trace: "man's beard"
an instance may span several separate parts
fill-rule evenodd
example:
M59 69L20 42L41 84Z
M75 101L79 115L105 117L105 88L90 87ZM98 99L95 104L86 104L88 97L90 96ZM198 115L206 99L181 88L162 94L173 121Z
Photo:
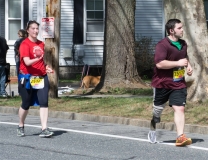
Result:
M176 32L174 30L174 36L179 39L183 37L183 33L180 35L176 35Z

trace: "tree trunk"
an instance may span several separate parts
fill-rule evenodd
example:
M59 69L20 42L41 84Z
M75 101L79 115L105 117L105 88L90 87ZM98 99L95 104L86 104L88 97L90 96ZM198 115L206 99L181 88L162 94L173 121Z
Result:
M52 98L57 98L58 96L58 85L59 67L59 50L60 34L60 30L59 32L60 26L60 0L47 0L46 3L47 6L48 4L48 12L47 17L54 17L54 27L55 31L54 38L46 39L45 44L45 51L46 53L44 59L46 63L47 64L55 71L52 73L48 74L50 86L49 95Z
M200 101L208 98L208 80L207 82L208 76L208 50L207 51L208 41L207 28L204 7L204 0L182 0L184 1L178 0L164 0L165 16L166 21L169 19L176 18L181 20L184 26L184 35L183 39L187 41L188 47L188 52L189 60L193 69L193 73L192 77L186 76L186 78L188 89L188 99L192 101Z
M142 82L138 74L136 65L135 56L134 44L135 40L135 0L106 0L106 14L104 46L103 65L101 82L104 86L102 87L112 87L116 86L119 87L120 83L127 87L133 83L142 83Z

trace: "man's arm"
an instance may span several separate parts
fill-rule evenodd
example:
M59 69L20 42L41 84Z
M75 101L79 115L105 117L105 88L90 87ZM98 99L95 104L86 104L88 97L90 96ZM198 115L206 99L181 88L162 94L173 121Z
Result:
M172 61L164 60L156 64L156 67L159 69L171 69L177 67L183 67L188 65L188 61L185 57L184 59L181 59L177 61Z

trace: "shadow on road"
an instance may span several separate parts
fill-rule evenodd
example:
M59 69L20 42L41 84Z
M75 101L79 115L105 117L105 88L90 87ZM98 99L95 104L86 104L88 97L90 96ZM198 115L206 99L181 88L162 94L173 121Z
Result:
M65 133L68 133L65 131L56 131L58 130L54 131L53 130L54 134L53 136L59 136Z
M199 142L205 142L203 141L205 140L201 139L192 138L192 144ZM175 140L171 140L167 141L162 141L162 143L175 143L177 141Z
M52 137L59 136L65 133L68 133L65 131L56 131L58 130L55 131L53 130L54 133ZM41 133L34 133L36 134L32 134L32 136L37 136ZM50 138L49 136L48 138ZM28 136L28 135L27 134L27 136Z

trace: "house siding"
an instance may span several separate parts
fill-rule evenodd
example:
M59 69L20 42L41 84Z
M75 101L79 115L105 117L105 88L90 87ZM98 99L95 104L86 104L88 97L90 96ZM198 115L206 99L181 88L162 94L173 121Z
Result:
M60 30L60 47L59 60L59 64L60 66L64 66L71 62L66 63L66 62L63 58L63 50L66 49L71 49L73 44L73 29L74 17L74 13L73 4L74 6L73 0L62 0L61 3L61 16L60 23L61 21Z
M103 45L94 46L92 45L86 45L84 46L85 50L85 55L86 55L83 61L87 64L92 65L102 65L103 63Z
M137 0L136 2L135 21L135 37L136 39L139 35L140 36L152 37L153 41L157 42L163 38L165 33L164 28L164 19L163 14L164 16L163 5L163 0Z
M31 4L32 8L32 17L30 17L32 21L33 20L37 20L37 0L32 0L32 6Z

